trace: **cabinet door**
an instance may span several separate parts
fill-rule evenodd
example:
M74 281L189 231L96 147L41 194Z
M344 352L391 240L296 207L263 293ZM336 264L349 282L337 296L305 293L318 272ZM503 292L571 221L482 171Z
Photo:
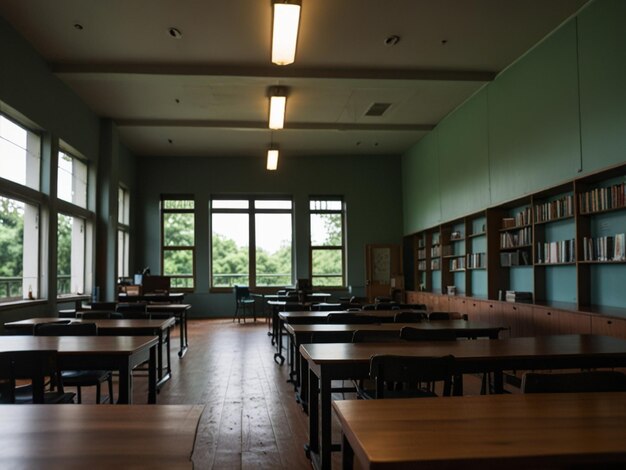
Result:
M503 316L511 323L511 337L526 337L535 335L535 330L533 314L533 308L529 305L503 302L502 305Z
M450 311L449 298L447 295L437 295L433 302L434 306L433 310L436 311Z
M510 316L505 317L503 310L502 303L494 301L483 301L480 303L481 317L487 319L488 323L492 326L505 328L505 330L501 331L498 338L506 338L510 337L511 320Z
M559 324L559 311L554 309L542 307L533 307L533 321L535 333L536 336L559 334L560 325Z
M467 314L469 299L465 297L460 297L450 296L449 299L449 311L453 312L457 312L461 314Z
M482 307L482 302L474 299L467 299L466 308L467 308L468 320L478 322L488 323L488 317L485 316Z
M591 319L591 328L592 334L599 335L604 335L617 337L626 339L626 320L599 316L593 316Z
M560 323L559 332L561 334L591 334L591 317L588 315L565 311L559 311L559 325Z

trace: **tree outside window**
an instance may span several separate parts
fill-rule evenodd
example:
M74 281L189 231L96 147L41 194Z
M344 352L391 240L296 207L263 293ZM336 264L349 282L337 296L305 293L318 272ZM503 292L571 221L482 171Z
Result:
M164 196L161 203L162 241L162 274L170 277L171 288L177 290L192 290L195 285L195 269L194 265L195 255L195 226L194 201L188 196L175 197L169 196Z
M345 277L345 226L344 222L345 208L341 198L319 198L310 198L309 208L310 212L310 233L311 281L313 286L336 287L342 287L346 286Z

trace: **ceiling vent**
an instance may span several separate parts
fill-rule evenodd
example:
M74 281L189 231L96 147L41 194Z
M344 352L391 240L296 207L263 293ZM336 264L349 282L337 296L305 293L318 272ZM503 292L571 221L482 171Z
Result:
M387 110L391 105L391 103L373 103L367 111L366 110L365 116L382 116Z

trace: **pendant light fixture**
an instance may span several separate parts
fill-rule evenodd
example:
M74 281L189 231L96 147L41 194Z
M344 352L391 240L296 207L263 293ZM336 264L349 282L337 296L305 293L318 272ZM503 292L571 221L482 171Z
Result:
M293 63L295 59L296 48L299 24L301 5L301 1L297 0L273 0L273 20L272 43L272 63L279 65L287 65Z
M266 169L272 171L277 170L277 167L279 155L279 151L277 147L278 146L271 145L267 152L267 160Z
M286 106L287 88L280 86L276 86L268 88L268 95L270 99L269 118L269 128L273 130L282 129L284 126L284 122Z

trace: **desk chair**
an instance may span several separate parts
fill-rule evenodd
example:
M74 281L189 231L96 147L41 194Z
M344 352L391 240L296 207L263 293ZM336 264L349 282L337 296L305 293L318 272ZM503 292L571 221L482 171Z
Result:
M36 351L16 351L0 353L0 403L19 404L53 404L74 403L74 393L65 393L61 374L57 365L57 350L38 350ZM50 383L55 385L56 390L46 391L46 380L50 376ZM16 387L16 380L30 380L31 384Z
M116 310L117 302L92 302L91 305L91 310L94 311L114 311Z
M376 381L375 398L436 397L435 382L443 382L442 396L450 396L452 391L452 376L454 368L454 356L432 357L422 357L387 355L373 355L370 360L370 378ZM401 384L405 386L400 390L387 390L386 383Z
M626 374L616 371L587 371L583 372L557 373L540 373L528 372L523 375L521 385L522 393L562 393L605 392L626 391Z
M443 312L437 311L439 312L431 312L428 317L429 321L445 320L453 320L460 319L468 321L468 314L461 314L457 312Z
M73 386L77 388L77 400L79 404L82 403L82 396L81 391L82 387L91 386L96 386L96 403L101 404L101 383L108 382L109 400L113 404L113 395L112 372L103 370L70 370L68 371L62 371L61 376L63 383L68 386ZM97 325L94 323L79 323L64 325L44 323L35 326L34 334L40 336L97 336Z
M245 324L245 317L246 309L250 308L255 322L256 321L255 304L255 300L251 297L250 292L248 287L240 286L235 285L234 288L236 304L236 308L235 313L233 317L233 323L237 319L239 323L242 317Z
M425 311L423 312L400 312L394 315L394 323L419 323L424 320L429 319Z
M150 318L147 311L147 303L143 302L132 302L130 303L120 303L116 305L116 312L121 313L124 319L146 319Z

